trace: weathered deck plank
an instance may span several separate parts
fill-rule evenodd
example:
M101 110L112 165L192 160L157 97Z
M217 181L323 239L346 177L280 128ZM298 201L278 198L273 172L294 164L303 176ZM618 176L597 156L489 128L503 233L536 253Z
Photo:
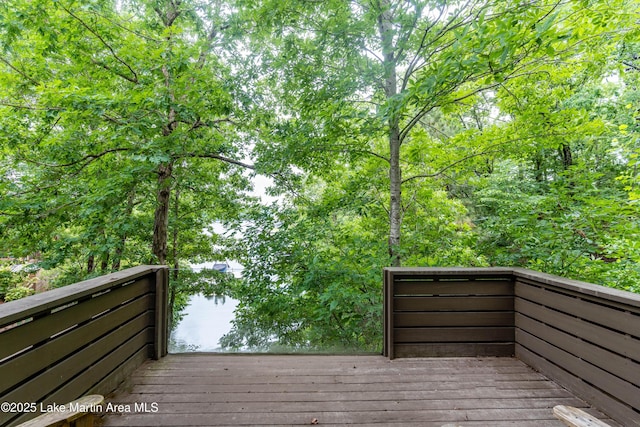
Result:
M616 424L518 360L509 358L474 358L400 359L391 361L381 356L338 356L216 355L200 354L196 355L170 355L159 361L151 361L140 367L108 402L130 405L131 412L116 413L108 412L103 419L104 426L310 425L315 418L319 425L340 425L353 424L441 426L448 423L465 426L563 426L554 416L552 409L555 405L568 405L580 408L616 426ZM135 411L135 402L146 402L150 412Z

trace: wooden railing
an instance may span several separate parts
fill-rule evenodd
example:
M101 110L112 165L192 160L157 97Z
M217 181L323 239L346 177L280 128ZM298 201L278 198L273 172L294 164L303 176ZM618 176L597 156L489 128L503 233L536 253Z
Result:
M626 426L640 426L640 295L518 268L456 269L428 268L387 268L385 272L385 331L384 354L390 358L401 357L514 355Z
M514 352L514 304L512 271L503 269L443 269L439 268L419 269L406 268L398 269L385 269L385 355L391 358L400 357L479 356L511 356Z
M167 354L167 268L155 266L140 266L0 305L0 402L4 404L0 417L0 426L12 425L25 421L38 415L51 404L61 405L87 394L108 394L148 357L157 359Z

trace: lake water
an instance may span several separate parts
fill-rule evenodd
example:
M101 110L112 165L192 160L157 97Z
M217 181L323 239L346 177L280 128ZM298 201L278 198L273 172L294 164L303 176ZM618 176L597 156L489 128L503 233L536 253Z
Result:
M219 341L231 328L231 323L234 318L234 311L237 305L237 301L227 297L222 296L206 297L200 294L191 296L188 307L184 311L185 315L172 331L169 342L169 353L194 352L223 352L219 345Z

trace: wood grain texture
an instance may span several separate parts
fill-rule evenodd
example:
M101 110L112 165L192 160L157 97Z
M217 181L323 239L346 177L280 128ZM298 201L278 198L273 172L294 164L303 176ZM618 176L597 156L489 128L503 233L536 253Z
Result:
M394 312L409 311L415 311L419 312L430 311L458 311L462 312L469 311L512 311L514 302L513 297L507 296L462 296L452 297L448 296L444 297L439 296L429 297L418 296L412 297L401 296L394 298Z
M514 343L480 343L466 342L464 343L421 343L417 344L405 343L399 343L395 344L395 349L396 357L400 358L407 357L409 358L414 357L510 357L514 355L515 350Z
M0 331L0 402L33 402L39 405L61 405L74 400L95 389L99 395L111 392L123 378L148 357L160 357L166 353L166 268L143 266L25 298L18 304L7 303L0 306L0 325L5 325ZM12 425L36 417L39 412L17 413L0 412L0 426Z
M563 405L558 405L553 408L554 415L568 426L571 427L611 427L606 423L577 408Z
M396 281L394 290L396 296L407 295L413 296L418 295L439 295L443 296L450 295L513 295L513 285L511 281L506 279L500 280L466 280L446 281L418 279L420 280L408 281L409 280Z
M102 404L104 397L100 395L88 395L62 406L65 410L58 410L45 413L31 420L21 424L16 427L64 427L70 425L74 427L94 425L91 421L85 422L79 419L86 416L92 417L87 410Z
M109 401L124 404L136 402L158 403L158 413L136 413L106 414L103 419L104 426L124 426L309 425L314 418L322 425L397 425L441 426L447 424L498 426L504 425L561 427L562 423L553 416L552 407L560 404L578 407L600 418L608 419L518 360L511 358L427 358L389 360L381 356L243 355L169 355L159 361L149 361L139 368Z
M472 312L424 312L412 313L402 312L394 314L394 325L396 328L401 327L420 327L426 325L435 327L442 326L456 327L467 326L514 326L514 313L510 311L500 312Z

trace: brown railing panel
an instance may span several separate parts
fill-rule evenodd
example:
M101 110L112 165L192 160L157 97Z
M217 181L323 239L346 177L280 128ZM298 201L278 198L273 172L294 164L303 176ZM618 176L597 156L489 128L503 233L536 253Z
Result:
M473 327L466 326L462 327L433 327L411 328L396 328L395 332L397 342L414 343L463 342L467 343L486 342L508 342L513 341L514 335L514 331L512 327L493 327L489 328L483 327Z
M529 301L518 299L516 301L517 312L516 319L516 327L528 331L535 331L539 330L541 334L553 332L548 331L548 327L555 328L564 333L563 337L569 344L570 348L587 343L588 351L580 352L582 358L595 358L594 363L604 360L611 361L612 369L619 367L621 362L616 356L620 354L620 358L632 362L637 359L640 352L640 343L629 335L603 327L546 307L536 305ZM536 319L541 319L536 323L531 322ZM602 348L607 353L601 353ZM559 344L561 347L565 344Z
M398 313L407 311L422 312L429 309L429 312L439 312L437 311L452 312L487 311L491 312L500 311L513 311L514 303L513 297L500 295L478 297L469 295L461 294L455 297L448 296L434 295L428 297L400 295L394 295L394 312ZM455 282L451 282L449 286L455 286Z
M385 328L385 354L389 357L472 356L497 356L514 355L514 332L513 315L514 311L513 284L508 269L419 269L390 268L385 270L385 286L387 321Z
M88 393L108 394L134 369L147 358L166 355L166 301L167 271L165 267L141 266L0 305L0 402L33 402L39 406L51 403L64 404ZM0 426L14 425L38 414L0 413Z
M42 345L38 351L25 352L19 356L7 361L2 368L6 374L3 378L0 393L6 392L21 382L37 373L43 366L50 366L61 360L66 358L66 362L82 353L86 347L86 342L90 342L91 337L106 334L107 338L117 336L121 343L128 337L121 337L121 333L114 332L107 334L112 331L114 324L122 324L147 309L150 305L151 296L137 299L99 318L95 321L73 329L67 334L62 335L59 339L49 341ZM149 315L144 315L144 327L150 324ZM50 374L54 369L50 369L46 374ZM116 316L122 316L121 320Z
M107 293L94 297L71 301L69 306L63 309L56 308L57 312L47 308L38 315L46 317L47 321L32 321L31 316L20 320L26 322L17 328L11 328L0 335L3 345L0 349L0 360L31 346L50 341L50 337L61 331L75 326L99 314L118 306L122 302L150 293L152 284L148 277L143 277L128 285L111 288ZM12 304L2 304L2 309L8 307ZM60 307L65 307L62 303Z
M640 295L518 268L507 269L385 268L385 354L389 357L510 355L514 350L517 357L559 383L625 426L640 426Z
M612 301L604 298L608 289L603 287L600 298L574 292L570 290L564 291L560 288L554 288L517 279L516 286L517 297L526 300L531 300L542 306L548 307L568 314L575 317L635 336L640 336L640 324L637 320L637 308L632 307L630 312L628 305L622 305L617 301Z
M520 271L516 270L515 298L516 356L568 388L624 425L640 425L640 296L615 290L541 274L538 281L534 273L527 271L520 278Z

